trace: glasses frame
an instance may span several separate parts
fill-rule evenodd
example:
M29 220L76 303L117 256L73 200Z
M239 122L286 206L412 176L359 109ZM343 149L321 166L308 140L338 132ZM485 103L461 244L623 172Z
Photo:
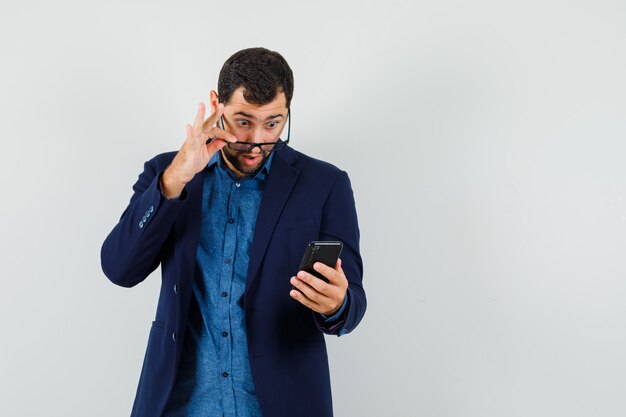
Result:
M230 149L238 152L249 153L257 146L261 152L266 152L268 153L282 150L290 141L290 136L291 114L290 108L288 108L287 118L288 128L288 136L286 141L284 141L279 137L276 142L252 143L253 142L241 142L239 141L232 143L229 142L226 146ZM248 148L244 150L231 148L231 145L237 145L235 144L244 145L248 145ZM223 116L220 116L220 120L222 125L222 129L226 131ZM262 146L266 146L268 145L273 145L272 150L263 150ZM276 149L277 145L280 148Z

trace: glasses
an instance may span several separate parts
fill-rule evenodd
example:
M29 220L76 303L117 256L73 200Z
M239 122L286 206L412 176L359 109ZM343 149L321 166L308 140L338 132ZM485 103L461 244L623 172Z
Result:
M255 147L258 147L260 151L264 152L268 152L279 151L285 147L289 143L290 137L290 133L291 115L289 107L288 109L287 117L288 121L288 136L285 142L278 138L277 142L252 143L254 142L237 142L231 143L229 142L226 146L231 149L237 151L247 153L252 152ZM222 129L226 130L225 129L224 121L221 115L220 120L222 125Z

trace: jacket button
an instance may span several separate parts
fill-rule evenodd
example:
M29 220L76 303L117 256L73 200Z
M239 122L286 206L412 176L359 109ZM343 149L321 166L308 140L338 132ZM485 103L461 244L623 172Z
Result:
M227 337L228 336L228 332L225 331L220 334L224 337Z
M175 343L176 341L176 332L173 332L172 334L172 338Z
M144 223L142 222L144 221L140 221L138 226L140 227L138 228L143 228Z
M149 211L151 214L154 210L154 207L152 206L150 206Z
M177 284L175 284L173 288L174 293L177 294Z

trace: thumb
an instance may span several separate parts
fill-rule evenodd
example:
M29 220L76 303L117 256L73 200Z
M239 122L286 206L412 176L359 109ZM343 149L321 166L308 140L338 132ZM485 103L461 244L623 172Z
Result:
M226 142L222 140L214 140L207 144L206 146L208 151L210 155L212 155L217 152L222 148L227 145L227 142Z
M341 267L342 263L341 258L338 258L335 268L337 271L342 272L343 272Z

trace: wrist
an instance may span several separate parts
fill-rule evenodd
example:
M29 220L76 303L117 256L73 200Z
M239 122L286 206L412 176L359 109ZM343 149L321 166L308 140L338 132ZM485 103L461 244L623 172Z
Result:
M329 317L330 317L337 313L340 309L343 304L343 302L341 302L333 309L329 311L322 313L324 316Z
M181 194L188 181L182 180L173 172L169 168L166 169L161 177L161 190L163 194L169 199L178 198Z
M183 176L179 175L175 169L170 166L164 172L162 176L162 181L163 185L177 187L183 187L192 179L188 179Z

